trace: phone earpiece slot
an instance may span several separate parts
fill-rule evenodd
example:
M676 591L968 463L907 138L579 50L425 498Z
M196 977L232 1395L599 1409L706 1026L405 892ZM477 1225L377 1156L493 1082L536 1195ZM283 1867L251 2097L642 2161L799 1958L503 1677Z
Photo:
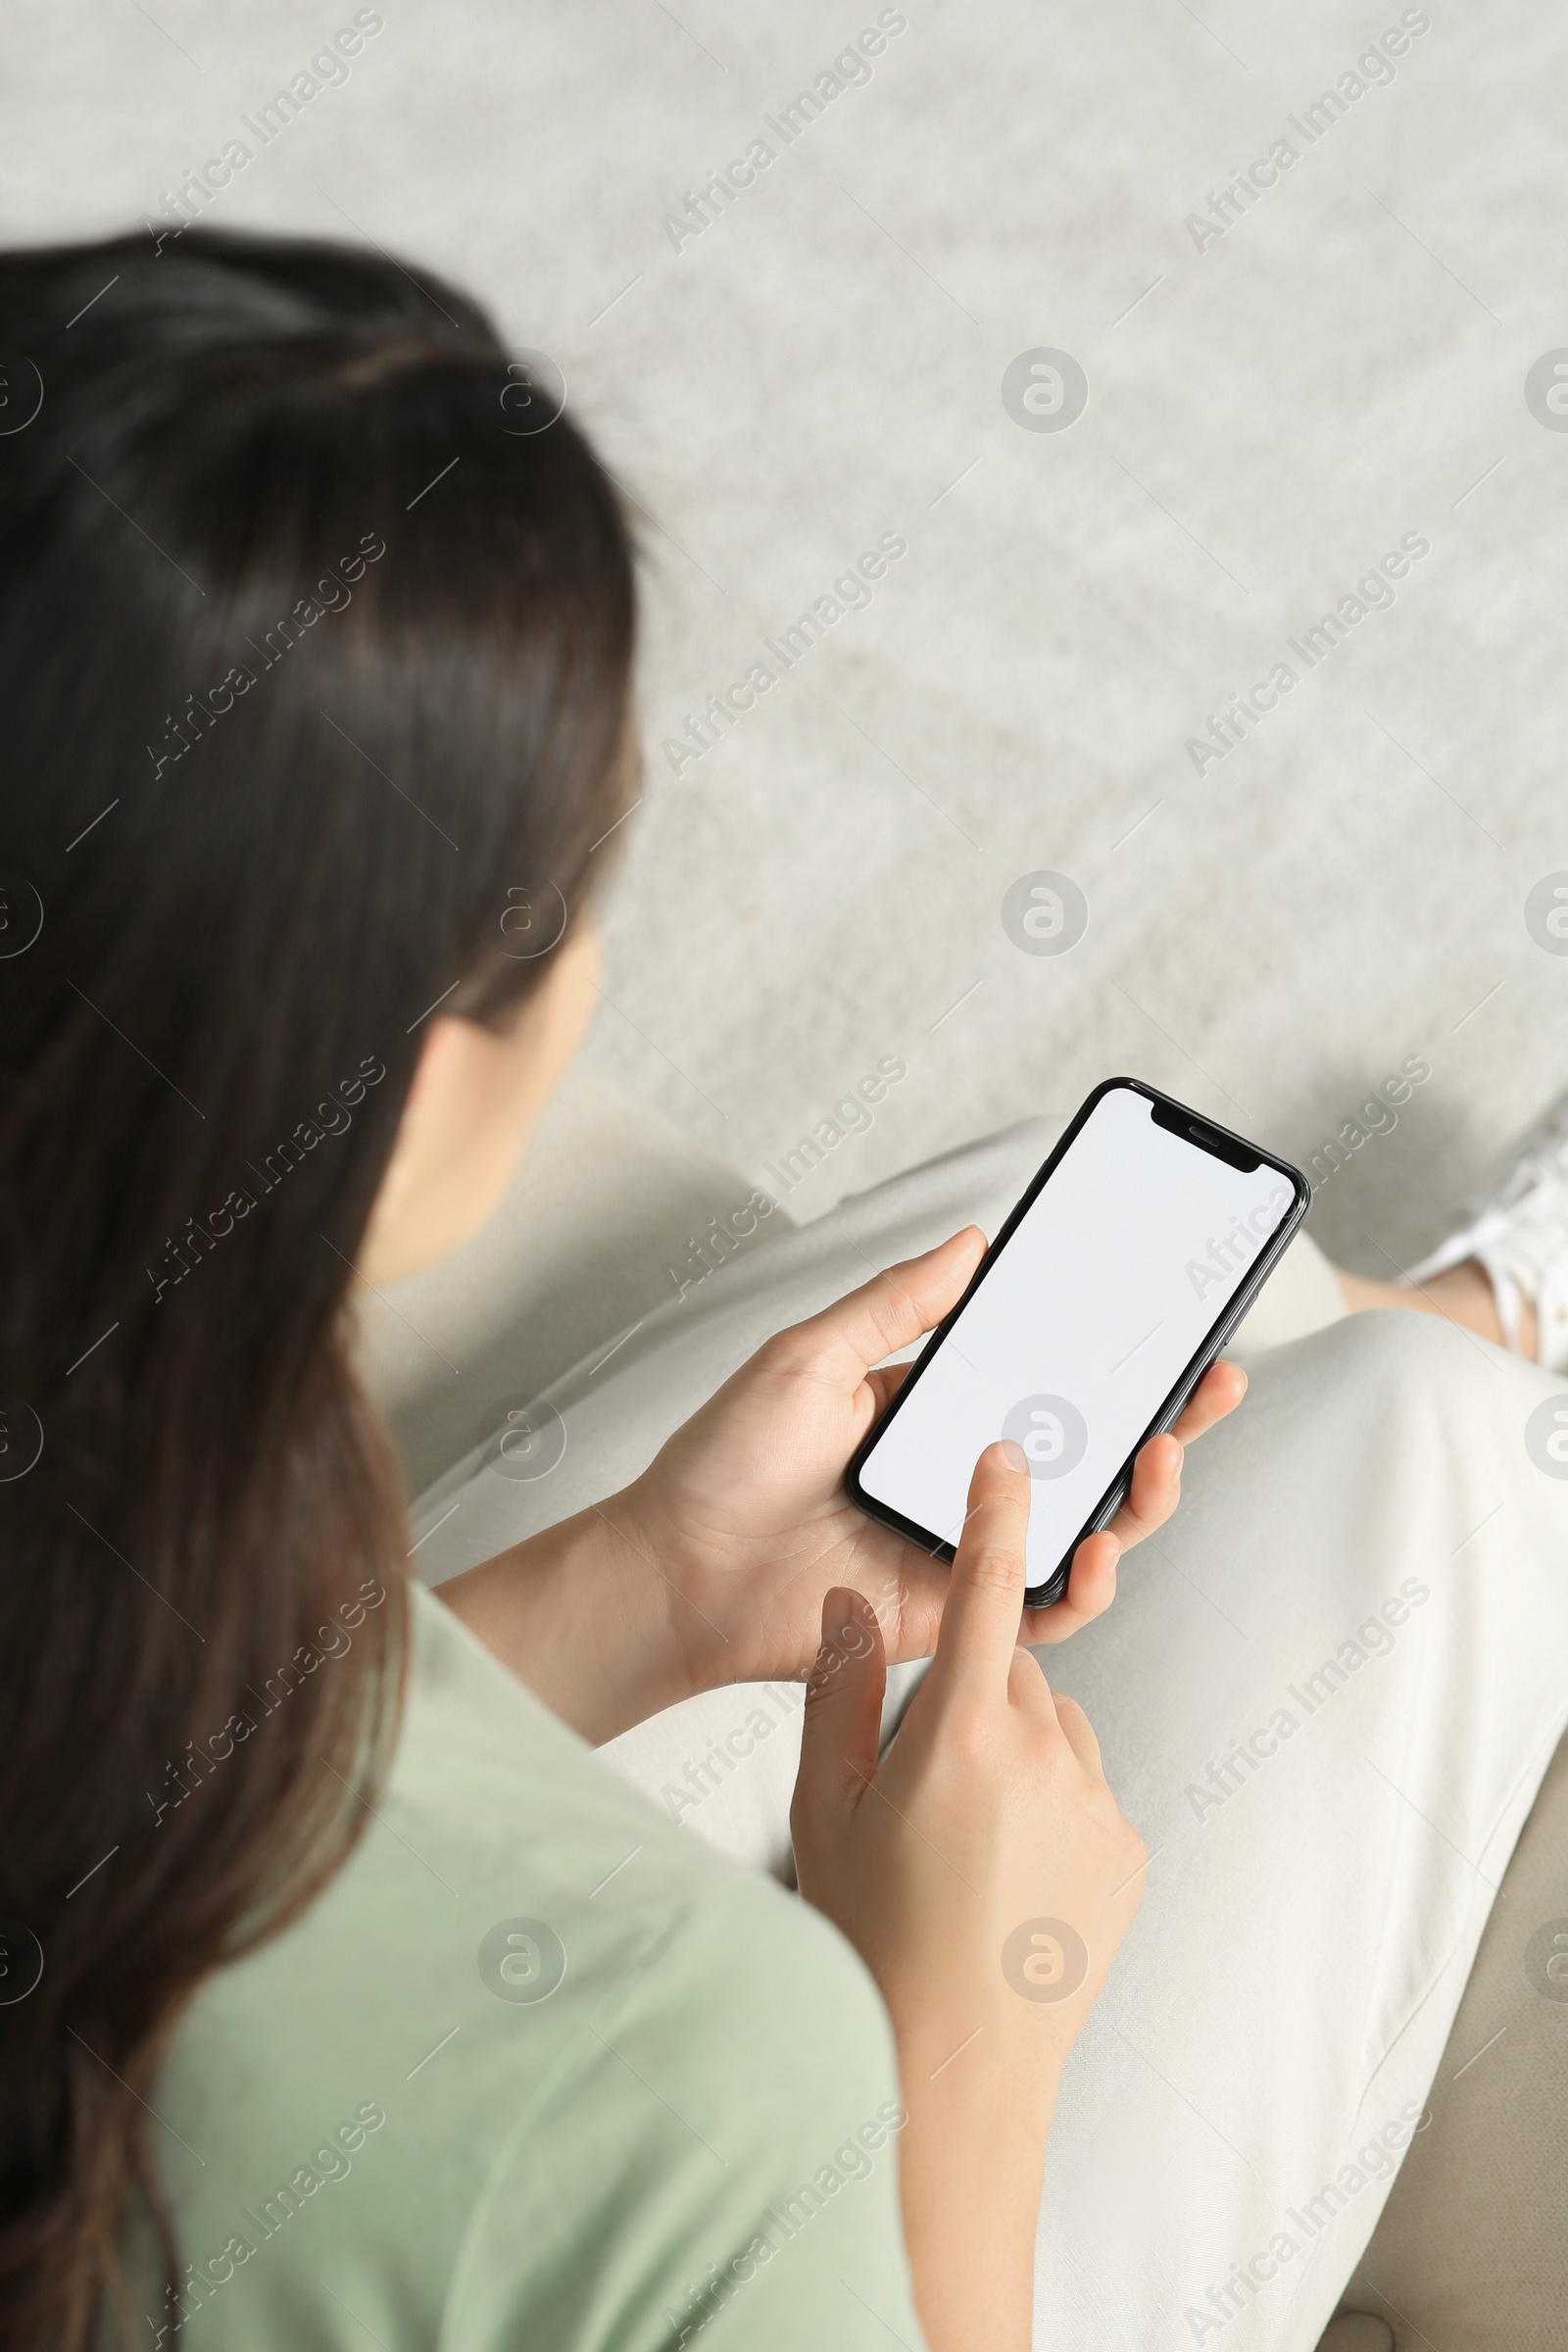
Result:
M1196 1120L1180 1106L1156 1101L1151 1104L1151 1115L1154 1124L1191 1142L1203 1151L1245 1173L1253 1173L1261 1163L1257 1152L1225 1131Z

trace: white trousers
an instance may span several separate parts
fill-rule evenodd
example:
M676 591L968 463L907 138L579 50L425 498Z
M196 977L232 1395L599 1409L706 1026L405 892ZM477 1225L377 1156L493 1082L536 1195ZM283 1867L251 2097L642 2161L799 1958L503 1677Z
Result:
M1124 1562L1115 1608L1044 1661L1054 1684L1080 1698L1100 1738L1110 1787L1152 1849L1144 1903L1070 2064L1051 2140L1037 2265L1037 2345L1078 2351L1311 2352L1375 2225L1401 2152L1417 2129L1496 1886L1568 1715L1568 1465L1547 1448L1558 1381L1434 1318L1404 1311L1346 1317L1323 1260L1304 1238L1295 1246L1239 1339L1252 1385L1241 1411L1190 1452L1178 1518ZM618 1487L766 1335L972 1220L993 1233L1059 1129L1039 1121L909 1172L721 1271L553 1390L567 1446L551 1474L530 1484L497 1476L470 1455L419 1501L416 1562L434 1583ZM735 1687L675 1707L612 1743L606 1757L690 1826L748 1863L788 1871L787 1810L799 1747L799 1689ZM920 1672L897 1673L890 1723Z

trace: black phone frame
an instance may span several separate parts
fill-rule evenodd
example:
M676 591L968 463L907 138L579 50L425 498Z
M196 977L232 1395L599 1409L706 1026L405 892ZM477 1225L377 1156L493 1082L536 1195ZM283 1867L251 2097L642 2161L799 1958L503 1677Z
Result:
M1311 1201L1311 1187L1299 1168L1142 1081L1119 1075L1100 1082L1085 1100L991 1243L959 1299L936 1327L898 1391L851 1457L845 1473L845 1489L859 1510L951 1565L956 1548L863 1491L860 1468L911 1393L971 1298L996 1265L1010 1237L1102 1098L1115 1089L1127 1089L1152 1102L1155 1122L1234 1166L1265 1166L1278 1172L1292 1186L1292 1204L1161 1404L1049 1578L1025 1591L1026 1607L1052 1606L1065 1590L1074 1553L1087 1537L1107 1527L1125 1500L1137 1452L1154 1436L1171 1429L1200 1380L1244 1317L1304 1219Z

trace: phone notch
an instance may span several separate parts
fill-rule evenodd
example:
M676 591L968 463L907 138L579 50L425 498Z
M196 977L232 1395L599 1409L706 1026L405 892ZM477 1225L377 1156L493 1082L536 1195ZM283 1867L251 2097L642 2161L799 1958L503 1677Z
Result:
M1179 1103L1155 1098L1152 1104L1152 1116L1154 1124L1169 1132L1179 1135L1245 1174L1252 1174L1262 1163L1261 1153L1239 1138L1199 1118Z

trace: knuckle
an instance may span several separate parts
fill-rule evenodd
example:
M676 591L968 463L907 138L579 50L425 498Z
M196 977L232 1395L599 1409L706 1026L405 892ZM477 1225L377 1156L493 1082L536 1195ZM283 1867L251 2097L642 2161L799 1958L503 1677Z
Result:
M863 1301L867 1319L880 1345L882 1353L889 1353L907 1340L916 1321L906 1295L892 1272L882 1272L868 1285Z
M818 1796L803 1788L798 1790L790 1808L789 1823L792 1842L798 1849L797 1868L802 1857L813 1857L830 1846L831 1823L826 1805Z
M951 1762L966 1769L986 1770L990 1763L994 1742L989 1713L981 1704L961 1699L952 1705L945 1715L942 1734L944 1747Z
M1044 1677L1035 1674L1047 1701L1045 1705L1028 1708L1026 1718L1030 1752L1037 1768L1054 1772L1066 1769L1073 1764L1073 1751L1060 1722L1059 1699L1054 1700L1045 1684Z
M806 1326L796 1325L776 1333L764 1342L759 1351L759 1359L768 1372L780 1376L792 1376L806 1369L815 1357L817 1344L816 1339Z
M1124 1834L1119 1845L1114 1866L1116 1887L1129 1893L1135 1905L1141 1902L1147 1883L1146 1866L1150 1858L1149 1848L1143 1838L1124 1824Z
M1009 1697L1027 1699L1044 1695L1044 1678L1038 1663L1028 1650L1020 1646L1015 1649L1009 1662L1007 1679Z
M965 1578L971 1586L982 1592L1005 1594L1022 1590L1023 1564L1021 1554L1011 1545L989 1534L979 1539L965 1558Z

